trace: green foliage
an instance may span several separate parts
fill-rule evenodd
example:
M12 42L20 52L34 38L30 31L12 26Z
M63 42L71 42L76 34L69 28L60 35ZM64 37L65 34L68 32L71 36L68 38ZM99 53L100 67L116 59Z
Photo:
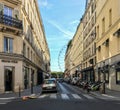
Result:
M57 78L63 78L63 72L51 72L51 77L54 78L52 77Z

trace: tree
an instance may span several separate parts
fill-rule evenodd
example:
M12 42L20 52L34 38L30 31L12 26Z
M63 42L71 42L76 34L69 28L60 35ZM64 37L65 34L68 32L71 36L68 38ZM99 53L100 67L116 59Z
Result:
M51 77L54 78L52 77L57 78L63 78L63 72L51 72Z

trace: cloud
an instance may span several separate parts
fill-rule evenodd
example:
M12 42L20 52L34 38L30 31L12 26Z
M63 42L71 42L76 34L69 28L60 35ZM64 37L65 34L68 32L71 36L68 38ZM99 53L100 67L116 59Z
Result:
M53 21L50 21L49 19L48 23L49 23L56 28L61 32L65 34L64 36L65 36L69 39L71 39L73 37L74 33L75 32L72 32L63 28L59 25Z
M75 21L70 22L70 25L77 24L81 21L78 20L73 20Z
M40 7L45 7L50 8L54 5L47 2L49 1L45 0L39 0L38 3Z

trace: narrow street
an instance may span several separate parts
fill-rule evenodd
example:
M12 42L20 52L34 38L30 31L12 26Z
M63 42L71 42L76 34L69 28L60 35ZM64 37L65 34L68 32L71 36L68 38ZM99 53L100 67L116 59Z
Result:
M109 99L110 98L103 99L100 97L95 97L95 96L91 94L87 94L87 93L83 91L79 88L75 86L64 83L58 83L58 92L56 93L44 93L40 95L37 99L29 99L25 101L24 101L20 99L1 99L0 102L0 110L9 110L9 108L13 110L22 110L26 109L43 110L81 110L102 110L119 110L120 106L120 101Z

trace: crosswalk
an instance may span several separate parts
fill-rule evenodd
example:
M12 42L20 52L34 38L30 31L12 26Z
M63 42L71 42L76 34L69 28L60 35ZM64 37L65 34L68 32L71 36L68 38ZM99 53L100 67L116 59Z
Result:
M6 99L2 100L0 98L0 105L4 105L12 101L12 99L8 99L10 100Z
M46 99L44 98L51 99L56 99L69 100L95 100L96 98L91 96L87 94L79 95L81 94L67 94L61 93L63 94L41 94L43 95L39 96L39 99Z
M0 105L4 105L8 103L13 101L15 98L16 97L12 97L8 98L0 98Z

